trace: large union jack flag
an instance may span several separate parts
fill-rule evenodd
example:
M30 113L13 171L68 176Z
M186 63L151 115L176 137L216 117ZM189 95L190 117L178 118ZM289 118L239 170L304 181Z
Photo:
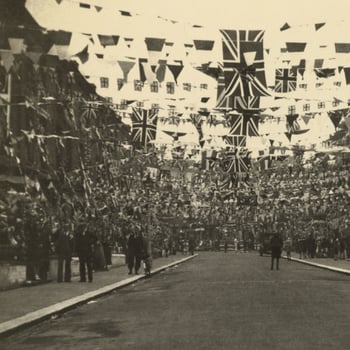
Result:
M223 138L226 144L232 146L241 147L245 147L246 145L246 141L247 137L246 136L236 135L224 135Z
M259 121L259 117L260 116L249 113L244 113L246 114L237 114L229 116L228 120L231 124L231 128L228 134L228 136L236 135L247 136L259 136L258 125Z
M226 30L221 30L222 37L223 51L224 90L219 87L218 92L218 97L217 106L221 108L226 107L230 102L230 96L267 96L271 94L267 91L264 67L263 41L264 31L248 31ZM223 83L219 81L219 85Z
M294 91L296 90L297 78L296 68L289 69L287 68L283 68L281 69L276 69L275 84L275 91L281 93L285 93L289 92Z
M237 112L241 113L248 112L249 114L250 110L253 113L259 111L259 109L260 97L252 96L245 97L241 96L234 96L234 101L233 99L234 104L234 108Z
M132 140L135 145L143 147L146 147L148 143L156 138L157 124L158 117L158 113L157 109L149 109L133 108L131 113L132 125L133 126L132 131Z

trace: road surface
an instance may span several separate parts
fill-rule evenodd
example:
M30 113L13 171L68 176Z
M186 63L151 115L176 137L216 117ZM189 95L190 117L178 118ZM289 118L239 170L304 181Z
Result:
M6 339L0 340L0 348L4 350L16 350L121 349L125 350L134 349L160 350L171 349L236 349L243 350L286 349L297 350L350 349L350 280L348 276L284 260L281 261L279 271L269 269L269 257L261 257L254 253L213 252L200 254L197 258L164 272L72 310L58 317L12 335Z

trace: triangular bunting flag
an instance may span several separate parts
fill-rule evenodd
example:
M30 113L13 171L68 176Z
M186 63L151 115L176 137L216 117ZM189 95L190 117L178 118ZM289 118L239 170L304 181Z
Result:
M135 62L127 61L118 61L119 64L123 72L124 76L124 79L127 83L127 78L130 71L134 66L135 64Z
M304 122L306 126L309 122L311 118L311 116L309 115L303 115L302 118L302 119Z
M337 126L338 127L341 120L343 116L341 112L335 111L330 111L329 113L328 111L328 116L329 116L336 130Z
M75 55L73 56L77 56L83 64L84 63L87 61L88 61L89 57L88 48L88 44L83 50Z
M139 68L140 76L140 80L144 83L147 79L144 68L144 63L147 63L147 59L145 58L139 58Z
M176 83L177 83L177 79L184 67L181 61L181 65L178 65L168 64L168 67L172 73L174 77Z
M289 141L290 142L291 142L292 134L288 132L283 133L285 134Z
M316 31L323 27L326 23L316 23L315 25L315 29Z

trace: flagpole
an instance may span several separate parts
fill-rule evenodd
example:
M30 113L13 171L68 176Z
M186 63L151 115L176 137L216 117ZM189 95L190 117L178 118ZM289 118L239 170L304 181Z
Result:
M11 134L10 126L11 118L10 114L11 112L11 104L12 100L11 96L12 80L12 73L8 74L8 100L7 111L6 122L7 128L6 133L8 138Z

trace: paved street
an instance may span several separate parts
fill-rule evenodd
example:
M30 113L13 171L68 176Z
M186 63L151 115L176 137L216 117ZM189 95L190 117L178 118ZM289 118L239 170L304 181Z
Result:
M71 311L59 317L17 333L6 339L0 340L0 348L4 350L65 349L153 349L291 349L295 350L330 349L350 349L350 280L348 276L315 268L298 263L281 260L281 271L269 271L269 257L261 257L253 253L245 254L221 253L202 253L195 259L118 291L114 293Z

